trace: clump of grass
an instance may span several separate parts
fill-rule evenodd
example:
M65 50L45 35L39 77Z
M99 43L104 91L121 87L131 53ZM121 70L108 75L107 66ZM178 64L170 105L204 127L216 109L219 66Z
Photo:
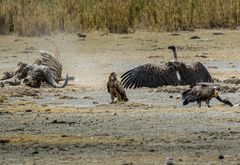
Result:
M68 1L64 0L23 0L19 1L11 0L0 0L0 34L7 34L14 32L24 36L38 36L44 34L48 34L53 31L58 31L73 32L78 31L101 30L107 29L111 32L121 33L125 33L129 32L129 29L142 28L148 29L154 31L162 31L187 30L197 28L216 28L220 27L225 28L236 28L239 24L239 16L240 4L239 0L213 0L209 1L203 0L137 0L71 0Z
M1 96L0 94L0 103L3 103L6 99L7 101L7 97L5 96Z

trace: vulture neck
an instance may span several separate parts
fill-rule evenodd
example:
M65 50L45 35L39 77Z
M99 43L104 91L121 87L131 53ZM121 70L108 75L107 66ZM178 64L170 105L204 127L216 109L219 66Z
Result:
M173 58L174 56L173 62L177 62L178 61L177 58L177 54L176 50L173 50Z

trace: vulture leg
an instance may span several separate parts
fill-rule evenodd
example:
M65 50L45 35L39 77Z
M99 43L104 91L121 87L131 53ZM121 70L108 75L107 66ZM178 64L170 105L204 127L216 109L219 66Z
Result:
M197 103L200 109L201 105L201 101L197 101Z
M120 94L117 94L117 101L119 102L123 101Z
M187 105L189 102L186 98L183 103L183 106Z
M206 103L209 109L211 107L210 104L210 100L209 98L206 102Z
M112 100L110 104L113 104L114 102L114 97L115 96L111 95L111 100Z

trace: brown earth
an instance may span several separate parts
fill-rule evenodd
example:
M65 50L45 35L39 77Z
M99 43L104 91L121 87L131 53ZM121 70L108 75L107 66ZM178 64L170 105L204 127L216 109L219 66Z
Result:
M170 45L178 45L179 59L188 63L199 60L206 65L214 78L222 81L234 77L239 78L240 64L239 30L223 30L197 30L193 32L176 32L181 35L171 35L174 33L154 33L141 31L131 34L107 34L99 32L88 33L86 39L78 38L77 34L70 34L66 33L43 37L34 37L0 36L0 74L13 69L19 61L31 63L39 56L38 50L54 51L53 40L60 50L65 73L75 76L75 80L71 82L65 89L53 89L49 87L43 87L37 90L22 86L16 87L6 86L0 90L0 164L123 164L127 165L134 164L163 164L167 157L173 157L177 164L240 164L240 110L239 106L231 107L225 106L215 100L212 101L211 108L204 106L198 109L195 103L182 108L182 101L178 98L181 92L188 87L163 87L156 90L147 88L126 90L130 101L126 103L109 104L110 97L106 90L106 84L109 73L115 71L119 76L126 71L141 64L148 63L161 64L172 59L171 52L166 48ZM221 96L229 98L235 104L239 103L239 84L220 83L224 86ZM199 36L201 39L189 39L193 36ZM219 31L224 35L212 35ZM219 159L220 154L224 155L224 159Z

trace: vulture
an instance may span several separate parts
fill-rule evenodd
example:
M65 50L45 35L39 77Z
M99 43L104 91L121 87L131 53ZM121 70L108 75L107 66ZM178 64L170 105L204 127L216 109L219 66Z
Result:
M28 64L23 70L19 76L19 79L23 79L23 83L29 86L37 88L41 86L41 82L45 82L53 87L58 88L62 88L66 86L68 82L69 78L67 73L65 80L61 77L62 73L62 64L60 60L60 54L58 49L56 46L55 53L55 54L45 51L40 51L42 58L38 59L32 64ZM58 84L59 80L64 80L63 84Z
M182 93L183 104L184 106L191 102L195 102L196 101L200 109L201 105L201 102L204 101L205 101L208 107L210 107L210 100L213 98L215 98L221 102L232 107L233 105L230 101L226 99L222 99L219 95L220 86L216 85L212 83L198 83Z
M194 64L190 65L188 65L184 63L177 60L177 55L176 46L169 46L168 49L172 50L173 54L174 60L168 62L163 65L159 65L159 66L151 64L147 64L139 66L130 70L126 72L121 76L122 80L121 81L123 84L124 88L135 88L146 87L155 88L160 86L169 85L192 85L201 82L213 82L213 80L211 76L206 68L203 64L199 62L195 62Z
M1 78L2 82L3 83L7 83L11 85L19 85L22 79L24 84L33 87L38 88L40 87L42 82L45 82L53 87L58 88L62 88L66 86L70 77L69 79L68 75L67 74L65 79L61 77L62 73L62 64L60 60L60 54L58 49L56 46L55 52L53 55L52 53L45 51L40 51L41 57L31 64L27 64L22 62L17 63L17 68L13 71L9 72L5 72L3 77ZM63 84L59 84L58 82L62 80L64 80ZM72 80L74 78L72 77L71 77Z
M119 102L124 102L128 101L128 99L126 95L125 91L121 83L121 82L118 81L116 77L117 76L115 72L111 72L113 73L110 73L108 82L107 83L107 89L111 96L111 98L112 102L110 103L114 103L114 98L116 97Z

